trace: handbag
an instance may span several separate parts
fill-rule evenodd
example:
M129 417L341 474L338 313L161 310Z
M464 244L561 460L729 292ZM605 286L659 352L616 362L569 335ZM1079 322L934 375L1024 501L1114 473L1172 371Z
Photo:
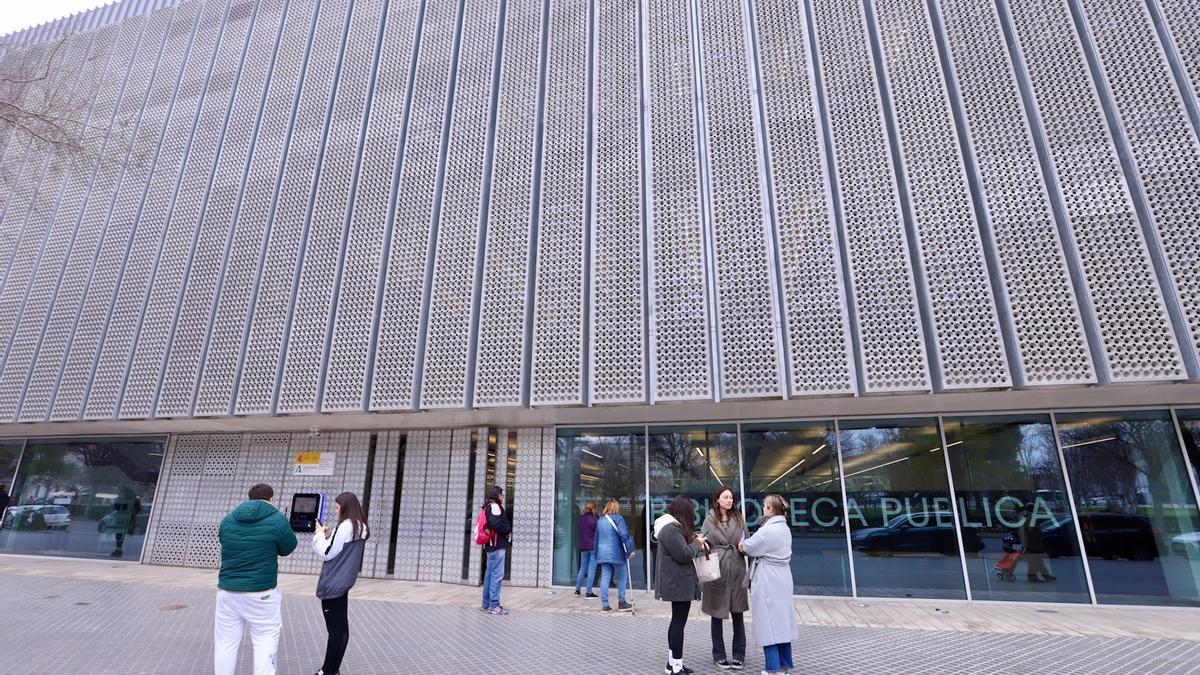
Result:
M706 552L703 557L696 556L693 560L698 578L701 583L709 583L721 579L720 560L719 552Z

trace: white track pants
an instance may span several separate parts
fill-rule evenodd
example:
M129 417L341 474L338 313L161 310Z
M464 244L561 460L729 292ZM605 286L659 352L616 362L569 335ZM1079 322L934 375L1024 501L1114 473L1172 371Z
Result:
M282 595L278 589L256 593L233 593L222 590L217 591L214 630L214 665L216 675L233 675L236 669L239 649L245 627L248 626L253 647L254 661L254 675L274 675L276 671L276 656L282 627L281 606Z

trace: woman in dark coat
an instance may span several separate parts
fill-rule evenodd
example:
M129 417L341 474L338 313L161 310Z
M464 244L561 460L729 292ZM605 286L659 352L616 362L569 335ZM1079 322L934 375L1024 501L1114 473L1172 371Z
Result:
M672 603L672 617L668 633L669 659L665 672L669 675L680 673L691 674L692 670L683 666L683 643L684 631L691 603L701 598L700 587L693 562L694 556L706 545L703 536L693 531L695 515L691 500L681 494L671 502L666 513L654 521L654 537L659 543L655 567L655 598Z
M701 530L711 552L719 556L720 579L703 584L702 611L711 617L712 654L715 664L722 669L742 670L745 658L746 642L744 613L749 610L749 597L745 586L746 558L738 551L738 546L747 536L745 521L737 506L731 489L720 485L713 494L712 505L705 518ZM727 659L723 633L723 620L731 617L733 626L732 659Z

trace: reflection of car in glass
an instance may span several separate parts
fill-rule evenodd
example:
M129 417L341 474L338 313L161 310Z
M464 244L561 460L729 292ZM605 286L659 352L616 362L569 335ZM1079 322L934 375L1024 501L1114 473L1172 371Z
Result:
M1191 532L1178 535L1172 538L1172 542L1171 549L1173 554L1186 558L1200 558L1200 532Z
M59 505L22 505L24 506L8 507L1 522L0 527L15 529L59 529L66 530L70 523L70 513L66 507Z
M1088 555L1107 559L1122 558L1133 560L1154 560L1158 558L1157 535L1148 516L1102 513L1080 514L1080 529ZM1045 551L1051 558L1075 555L1078 549L1071 517L1064 517L1057 523L1043 526Z
M860 529L852 534L853 549L869 554L884 554L914 552L958 555L958 545L953 526L953 515L949 513L940 513L941 525L938 513L916 513L897 516L882 527ZM976 552L985 547L975 528L966 526L963 530L963 545L966 552Z

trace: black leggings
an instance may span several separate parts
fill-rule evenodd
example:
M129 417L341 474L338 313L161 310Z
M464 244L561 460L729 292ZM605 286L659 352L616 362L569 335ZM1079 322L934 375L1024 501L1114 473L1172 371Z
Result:
M679 660L683 659L683 649L684 631L690 609L691 601L671 601L672 614L668 632L668 642L672 658Z
M322 670L327 675L338 673L349 642L348 611L348 593L338 597L321 600L324 618L328 633L327 648Z

